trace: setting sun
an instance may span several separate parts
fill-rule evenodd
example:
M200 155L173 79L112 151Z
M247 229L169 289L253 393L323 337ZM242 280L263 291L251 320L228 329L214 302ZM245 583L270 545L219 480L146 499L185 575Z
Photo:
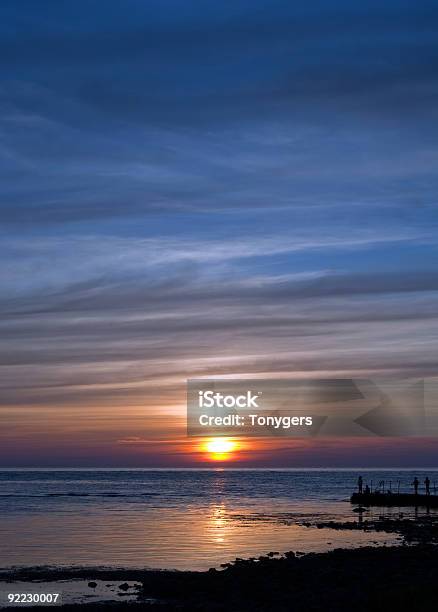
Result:
M238 446L236 442L232 439L224 437L219 438L212 438L207 441L204 446L205 450L209 455L209 459L216 461L223 461L231 459L233 451L237 450Z

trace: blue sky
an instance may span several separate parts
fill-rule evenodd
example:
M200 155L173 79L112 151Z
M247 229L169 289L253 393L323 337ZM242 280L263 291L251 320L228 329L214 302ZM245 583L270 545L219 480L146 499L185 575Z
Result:
M0 10L0 221L0 336L2 410L10 416L10 444L30 444L29 460L50 461L40 448L37 423L23 431L23 413L46 418L50 409L65 416L64 430L81 410L93 407L93 432L99 431L97 414L122 414L124 436L146 434L149 424L139 424L138 415L183 415L185 378L210 374L263 375L289 374L434 376L437 372L436 356L438 125L438 10L435 2L268 2L156 1L3 1ZM99 452L104 464L118 440L111 427ZM324 451L311 455L324 463ZM160 430L166 438L165 420Z

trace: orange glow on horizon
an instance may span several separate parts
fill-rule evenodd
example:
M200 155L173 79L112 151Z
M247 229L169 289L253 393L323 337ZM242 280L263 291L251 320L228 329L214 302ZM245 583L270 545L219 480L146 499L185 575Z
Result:
M209 438L202 446L202 450L207 453L209 461L228 461L234 458L233 453L239 449L239 444L234 439L226 437L219 437L217 438Z

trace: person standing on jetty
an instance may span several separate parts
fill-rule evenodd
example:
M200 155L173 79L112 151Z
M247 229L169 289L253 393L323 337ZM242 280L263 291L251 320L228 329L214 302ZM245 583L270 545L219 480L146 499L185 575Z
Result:
M361 474L358 478L358 493L361 494L363 493L363 480Z
M425 487L426 495L430 495L430 480L427 476L424 482L425 482Z
M413 483L412 483L414 487L414 494L417 495L418 493L419 481L417 477L415 477Z

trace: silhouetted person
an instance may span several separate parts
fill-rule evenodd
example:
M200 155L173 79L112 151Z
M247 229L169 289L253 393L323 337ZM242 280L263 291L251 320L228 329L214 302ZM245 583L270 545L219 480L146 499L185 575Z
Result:
M413 483L412 483L414 487L414 492L416 496L418 493L419 481L417 477L415 477Z
M425 480L425 485L426 495L430 495L430 480L427 476Z
M370 493L370 488L367 484L365 487L365 495L369 495Z
M362 494L363 492L363 481L362 476L359 476L358 479L358 490L359 494Z

